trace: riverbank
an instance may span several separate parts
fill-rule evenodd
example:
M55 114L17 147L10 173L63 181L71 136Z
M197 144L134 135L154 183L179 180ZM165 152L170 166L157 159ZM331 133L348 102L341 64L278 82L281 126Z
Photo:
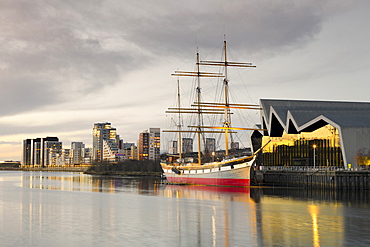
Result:
M96 171L89 169L91 167L17 167L11 168L13 167L2 167L0 170L6 170L25 171L29 171L50 172L79 172L92 175L96 175L117 176L140 176L161 177L163 173L162 172L144 171Z
M6 167L1 167L0 170L7 170L26 171L35 171L54 172L85 172L87 171L89 167L12 167L14 168Z
M307 188L318 189L327 189L350 190L370 190L370 171L366 170L362 171L340 170L326 170L312 169L310 170L297 171L287 170L262 170L255 171L254 181L254 185L275 186L283 186Z
M90 171L86 171L85 174L95 175L99 175L116 176L138 176L143 177L147 176L154 177L158 177L158 178L162 177L163 172L155 172L131 171L114 171L102 172Z

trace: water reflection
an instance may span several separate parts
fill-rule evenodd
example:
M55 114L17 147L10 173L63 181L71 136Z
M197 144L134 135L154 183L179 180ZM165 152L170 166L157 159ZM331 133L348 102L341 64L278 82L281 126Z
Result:
M255 203L250 196L250 188L221 187L205 186L189 186L167 185L162 190L162 196L177 199L175 211L176 219L174 222L177 228L177 240L181 246L257 246L257 239L254 233L256 228L255 209ZM195 238L196 242L192 243L188 238L189 235Z
M319 232L318 227L318 207L314 205L308 205L309 212L311 216L312 220L313 234L313 245L316 247L320 246Z
M21 229L23 235L36 236L47 236L53 239L58 238L58 229L54 222L71 227L69 234L73 235L77 243L82 239L92 246L98 235L107 237L106 243L115 239L128 239L132 246L138 246L144 241L149 244L155 238L158 244L167 243L162 246L350 246L370 246L370 238L368 234L370 227L370 191L335 191L307 190L292 188L237 188L227 187L163 185L160 180L151 178L129 178L96 176L74 173L18 172L21 187L28 188L20 193L11 193L5 185L17 179L16 175L2 176L0 180L0 217L5 222L17 225L13 228ZM99 192L97 193L51 193L44 190L54 190L78 192ZM11 242L14 234L9 230L0 235ZM131 195L150 195L144 197ZM91 227L83 227L88 223ZM52 228L56 233L50 232ZM134 239L132 235L139 236Z
M119 177L99 176L95 175L93 176L80 173L36 172L30 172L21 177L21 186L30 188L39 189L70 191L95 192L111 193L130 192L134 192L140 194L156 195L158 187L160 186L160 179L149 177Z

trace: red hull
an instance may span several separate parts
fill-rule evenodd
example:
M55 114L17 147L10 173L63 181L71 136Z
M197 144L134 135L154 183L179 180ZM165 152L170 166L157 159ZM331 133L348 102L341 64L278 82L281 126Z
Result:
M171 183L179 183L192 184L205 185L226 186L250 186L250 179L241 179L221 178L204 178L184 177L167 177L167 180Z

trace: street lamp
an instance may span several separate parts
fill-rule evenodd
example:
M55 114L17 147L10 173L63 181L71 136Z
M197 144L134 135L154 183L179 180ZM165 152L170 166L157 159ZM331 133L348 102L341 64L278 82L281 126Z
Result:
M316 154L315 156L315 152L317 145L315 144L311 147L313 147L313 158L314 170L315 168L315 164L316 164L315 160L317 160L315 158Z

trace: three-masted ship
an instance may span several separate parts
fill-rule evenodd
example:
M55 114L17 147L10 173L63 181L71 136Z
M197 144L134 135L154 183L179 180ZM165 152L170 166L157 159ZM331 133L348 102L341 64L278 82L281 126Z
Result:
M235 156L230 154L229 150L230 134L238 130L257 130L254 128L233 127L231 123L231 115L233 109L251 109L260 110L259 105L243 104L238 104L230 103L229 96L229 83L227 69L229 66L246 68L257 67L249 63L232 62L227 60L227 44L224 40L223 49L223 57L222 61L200 61L198 51L196 58L196 71L192 72L181 71L177 71L172 75L180 77L185 76L196 77L197 82L196 91L196 100L191 108L183 108L180 104L180 88L178 83L178 106L175 108L171 108L165 113L174 113L179 115L179 123L176 130L168 130L163 132L178 132L178 155L170 157L161 163L162 168L169 183L209 185L226 186L250 186L250 169L255 160L259 150L251 155L242 155ZM206 161L202 155L202 144L201 146L202 135L207 133L224 135L225 149L221 152L225 155L215 161ZM201 93L200 81L202 77L220 77L223 82L223 102L202 102ZM198 149L196 161L187 159L183 156L182 149L182 142L181 135L186 132L194 132L196 137ZM209 114L221 114L225 117L221 126L207 126L203 125L202 116ZM190 129L184 129L180 122L180 115L185 114L195 114L197 117L197 125L191 126L186 126ZM201 66L223 66L223 73L205 72L200 71Z

